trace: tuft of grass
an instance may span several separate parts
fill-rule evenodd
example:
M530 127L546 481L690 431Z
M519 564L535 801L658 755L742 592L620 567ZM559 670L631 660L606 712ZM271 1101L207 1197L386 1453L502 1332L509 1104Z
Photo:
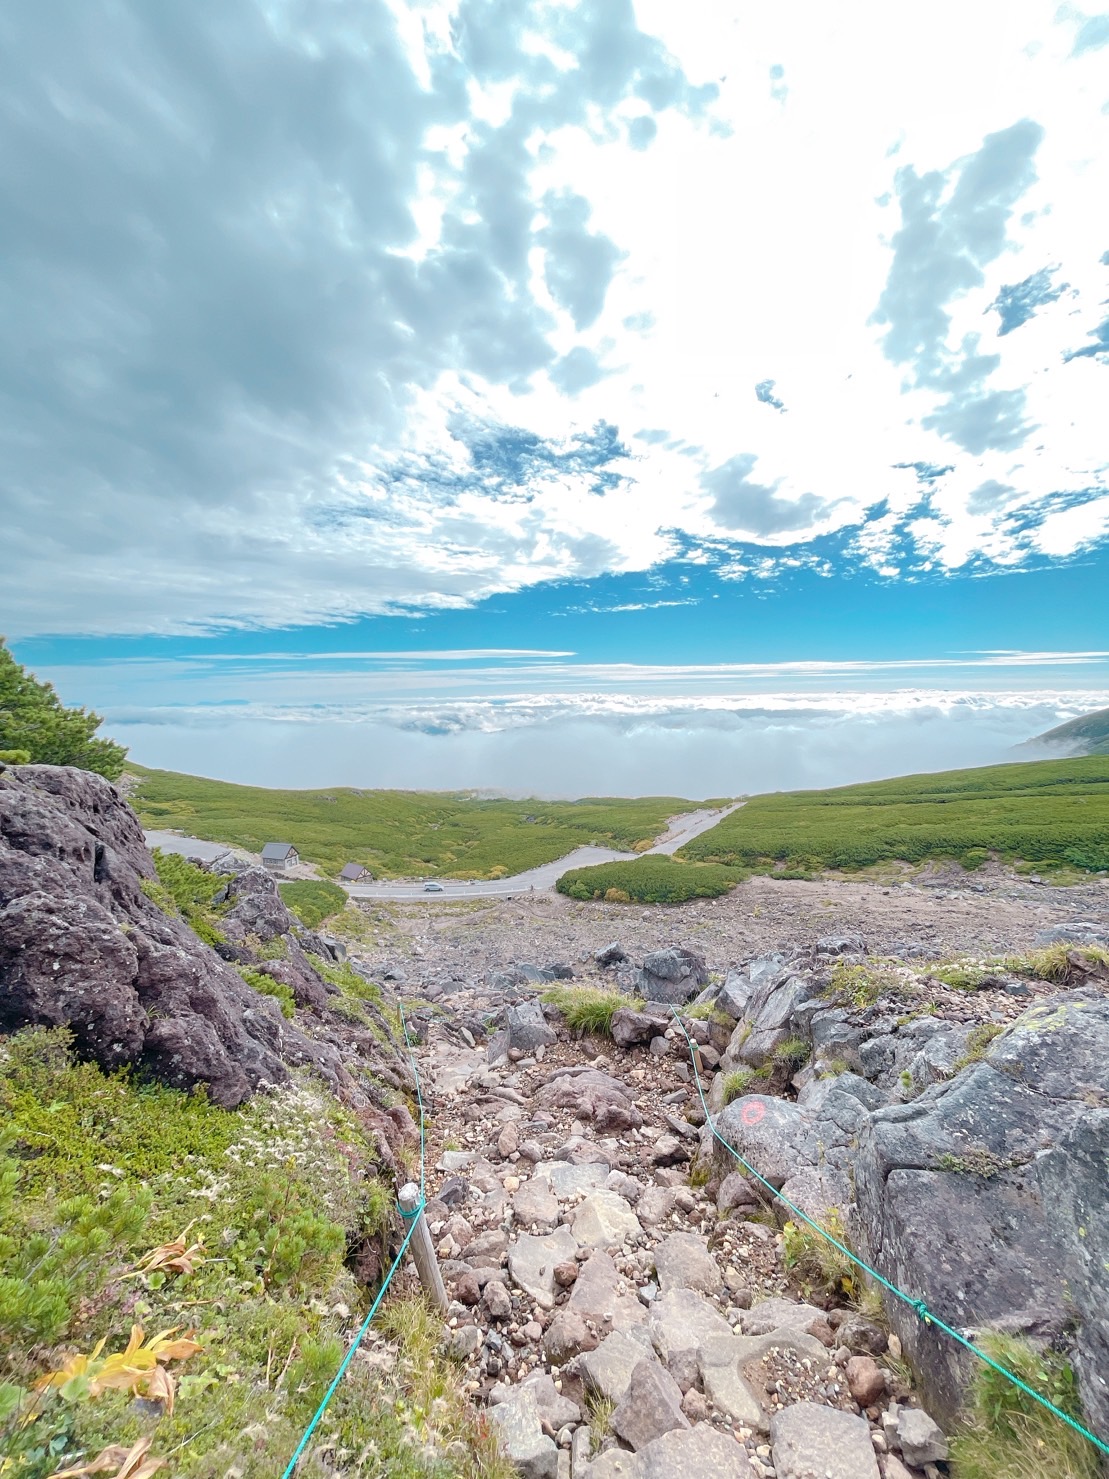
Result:
M604 1441L612 1431L612 1419L616 1406L614 1401L595 1392L589 1391L586 1397L586 1404L589 1420L591 1444L591 1456L597 1456Z
M307 928L314 929L346 907L348 900L347 892L338 885L330 882L317 880L292 880L278 883L279 891L286 906Z
M951 962L928 967L928 974L931 978L952 989L967 992L973 992L978 990L995 975L994 971L983 965L964 962Z
M951 1457L959 1479L1040 1479L1049 1473L1053 1479L1098 1479L1100 1468L1095 1447L989 1367L979 1362L975 1370L971 1392L972 1418L952 1440ZM1011 1336L993 1333L979 1336L985 1353L1077 1420L1082 1420L1073 1370L1063 1357L1051 1351L1038 1351L1029 1343Z
M806 1223L787 1221L783 1228L783 1260L786 1268L794 1273L808 1293L854 1297L859 1287L860 1274L856 1267L844 1253L818 1231ZM830 1208L824 1223L827 1232L841 1243L845 1243L845 1227L842 1213L836 1208Z
M744 1066L728 1072L724 1077L722 1085L722 1098L725 1107L736 1099L746 1094L751 1086L765 1081L769 1074L765 1068L758 1069Z
M784 1040L771 1051L770 1060L773 1067L786 1071L791 1074L797 1072L809 1059L811 1052L810 1044L802 1038L792 1037Z
M1055 984L1066 984L1077 974L1069 956L1076 955L1093 967L1109 967L1109 950L1095 945L1073 945L1059 943L1020 955L1005 957L1001 963L1008 970L1014 974L1028 976Z
M839 959L833 967L830 984L825 994L830 997L845 998L854 1006L861 1009L873 1004L883 996L897 991L901 986L900 979L891 971L872 964L854 963Z
M1004 1031L1004 1026L996 1023L983 1023L975 1027L970 1034L964 1051L952 1066L952 1073L956 1073L969 1066L984 1059L990 1043Z
M613 1015L617 1009L624 1007L639 1009L644 1005L643 1001L617 992L585 987L556 987L544 993L541 1000L552 1005L562 1014L571 1030L611 1036L611 1024Z

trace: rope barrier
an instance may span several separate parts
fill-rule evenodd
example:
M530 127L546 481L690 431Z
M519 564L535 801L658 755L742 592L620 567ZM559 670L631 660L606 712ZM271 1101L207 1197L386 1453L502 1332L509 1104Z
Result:
M1109 1445L1007 1368L990 1357L985 1351L954 1329L928 1308L923 1299L914 1299L852 1252L847 1246L789 1200L751 1165L717 1130L703 1093L693 1045L676 1009L672 1007L672 1013L687 1042L697 1090L708 1126L713 1136L737 1162L795 1216L819 1234L849 1260L893 1295L914 1310L925 1325L942 1331L1091 1443L1104 1455L1109 1455Z
M425 1207L425 1117L418 1069L412 1052L403 1005L399 1009L405 1044L408 1048L415 1081L419 1115L420 1149L420 1196L416 1207L407 1212L398 1206L397 1212L408 1224L407 1233L381 1287L331 1383L299 1442L282 1475L282 1479L290 1479L298 1463L341 1382L344 1375L367 1332L417 1229L419 1218Z

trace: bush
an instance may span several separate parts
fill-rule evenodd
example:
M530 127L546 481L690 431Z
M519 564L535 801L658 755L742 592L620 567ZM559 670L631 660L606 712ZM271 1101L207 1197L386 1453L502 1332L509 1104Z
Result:
M308 929L315 929L326 920L344 909L348 901L347 893L340 886L326 881L305 880L278 883L279 891L286 906Z
M235 969L247 985L262 994L272 997L277 1000L283 1016L287 1019L292 1019L295 1012L295 999L291 988L286 984L253 967L236 964Z
M29 750L21 749L0 750L0 764L11 765L22 765L31 763L31 754Z
M213 903L214 896L230 882L232 875L217 875L195 865L180 855L154 848L152 854L158 876L157 884L148 879L141 879L141 890L168 915L178 914L186 920L201 940L209 945L220 943L226 938L218 926L220 911Z
M683 864L668 858L651 856L635 862L613 862L568 871L561 876L556 885L559 892L580 901L597 900L625 903L680 903L696 898L714 898L729 892L743 877L735 869L713 866Z

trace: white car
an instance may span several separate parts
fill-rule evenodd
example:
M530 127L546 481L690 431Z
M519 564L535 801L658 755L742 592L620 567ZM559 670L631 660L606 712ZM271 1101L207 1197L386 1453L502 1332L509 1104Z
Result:
M435 882L426 882L423 887L423 892L432 893L444 892L444 888L442 884Z

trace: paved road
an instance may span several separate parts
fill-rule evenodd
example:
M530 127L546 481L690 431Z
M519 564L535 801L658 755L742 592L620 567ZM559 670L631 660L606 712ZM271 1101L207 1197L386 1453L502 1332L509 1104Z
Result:
M704 809L680 815L672 820L668 832L650 849L642 853L623 852L599 847L582 847L548 864L496 881L464 881L441 879L442 891L425 893L422 882L385 881L378 883L346 885L348 893L355 899L422 900L430 902L479 897L510 897L522 892L546 890L553 887L562 874L572 869L612 861L635 861L642 857L672 854L694 837L714 826L743 803L736 803L731 806L717 810Z

